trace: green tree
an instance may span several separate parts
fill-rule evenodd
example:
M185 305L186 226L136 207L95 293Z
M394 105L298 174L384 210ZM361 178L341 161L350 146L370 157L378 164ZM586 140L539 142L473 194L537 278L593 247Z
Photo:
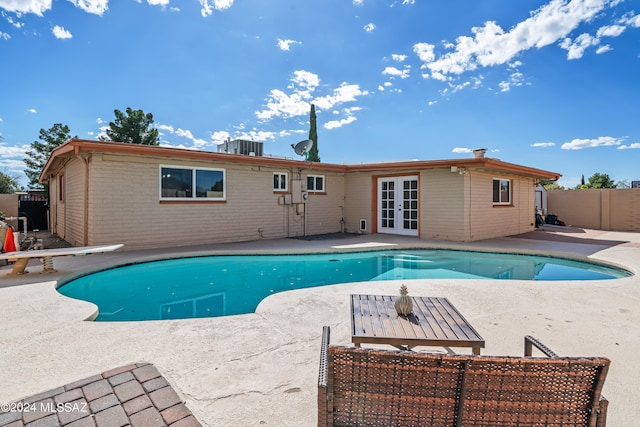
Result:
M18 179L15 177L2 172L0 172L0 194L12 194L18 191L22 190L22 189L18 182Z
M320 162L320 160L317 142L316 116L315 109L315 105L311 103L310 118L310 128L309 135L308 139L312 140L313 144L307 156L307 160L315 162Z
M107 136L100 136L99 139L103 141L111 141L147 145L159 145L159 132L156 128L152 128L153 120L153 115L150 113L146 114L141 110L137 110L127 107L126 114L118 110L114 110L115 117L115 121L109 123L109 128L105 131Z
M605 188L616 188L616 184L614 182L609 176L608 174L594 173L589 179L586 185L586 188L594 189Z
M564 187L561 185L555 182L550 182L546 184L541 185L543 186L545 190L549 191L554 190L564 190Z
M52 151L56 148L72 138L69 127L60 123L56 123L49 129L40 129L39 141L34 141L31 145L31 150L26 152L27 157L23 160L26 166L25 173L29 179L29 185L33 188L42 188L42 185L37 181Z

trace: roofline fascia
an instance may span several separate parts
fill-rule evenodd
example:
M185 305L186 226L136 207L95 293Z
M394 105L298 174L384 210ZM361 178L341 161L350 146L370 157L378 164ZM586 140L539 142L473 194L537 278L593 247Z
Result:
M40 182L44 182L45 173L51 166L57 157L73 152L76 157L82 152L97 152L136 155L152 155L156 157L174 158L232 163L296 168L303 169L342 172L384 172L457 167L485 169L494 169L500 171L553 180L558 180L561 175L553 172L501 161L497 159L485 157L480 158L437 160L422 160L360 164L348 164L344 165L304 161L289 159L202 151L180 148L131 144L116 142L87 140L74 138L53 150L39 178Z

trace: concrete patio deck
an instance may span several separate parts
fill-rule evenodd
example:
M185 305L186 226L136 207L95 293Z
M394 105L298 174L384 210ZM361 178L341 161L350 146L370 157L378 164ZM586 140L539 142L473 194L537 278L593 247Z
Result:
M30 274L16 278L5 277L11 267L0 267L0 403L11 402L122 366L144 361L153 364L199 421L205 426L310 426L316 424L316 398L320 338L323 324L331 326L333 343L350 345L349 302L350 293L374 293L395 294L403 281L370 282L336 285L280 293L263 300L254 314L215 318L136 322L85 322L95 309L92 304L63 297L55 289L55 279L81 270L138 258L160 257L164 254L209 251L255 252L260 251L317 251L352 245L374 246L378 244L415 247L437 247L559 254L603 260L640 272L640 233L605 232L547 226L524 235L463 244L456 244L385 235L366 235L330 240L273 240L195 247L116 252L85 257L61 257L55 260L58 273L45 276L35 262ZM536 336L561 356L605 356L613 360L603 393L610 400L608 426L635 427L640 416L640 366L636 363L640 330L640 276L614 280L546 282L483 280L415 280L407 284L412 295L446 296L487 341L482 354L522 355L524 334ZM441 352L440 348L421 349Z

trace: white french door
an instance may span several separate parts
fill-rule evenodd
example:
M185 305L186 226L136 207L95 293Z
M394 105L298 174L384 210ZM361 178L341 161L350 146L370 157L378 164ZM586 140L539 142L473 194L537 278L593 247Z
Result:
M418 176L405 176L403 177L392 177L378 178L378 232L383 233L418 236L419 203L418 196Z

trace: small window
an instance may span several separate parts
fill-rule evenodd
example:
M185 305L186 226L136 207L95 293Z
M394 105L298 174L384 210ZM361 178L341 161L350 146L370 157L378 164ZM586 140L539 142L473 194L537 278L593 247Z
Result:
M276 191L287 191L288 186L287 188L288 177L287 173L281 173L277 172L273 174L273 190Z
M325 176L313 175L309 175L307 178L307 192L325 192L324 177Z
M507 205L511 204L511 190L510 185L511 181L506 179L493 179L493 205Z
M65 188L64 183L64 174L60 174L58 180L59 201L64 202L64 192Z
M160 169L161 180L160 199L190 199L225 200L225 169L198 169L170 166L161 166Z

